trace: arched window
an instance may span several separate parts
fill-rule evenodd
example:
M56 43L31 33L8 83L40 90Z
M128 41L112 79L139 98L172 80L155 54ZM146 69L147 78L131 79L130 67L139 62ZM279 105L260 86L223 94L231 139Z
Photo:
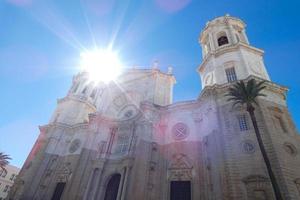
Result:
M270 183L269 179L261 175L251 175L243 179L244 184L245 183L247 191L247 195L248 199L253 200L265 200L274 199L272 189L271 183Z
M106 189L105 196L104 200L115 200L117 199L118 191L120 183L121 175L119 174L114 174L110 179L107 185Z
M64 190L66 183L64 182L58 182L55 188L55 190L51 199L52 200L60 200Z
M96 87L95 90L94 88L90 96L91 98L95 98L97 91Z
M237 42L240 42L240 39L238 35L239 34L235 34Z
M77 89L78 91L79 83L76 83L73 89L73 93L76 93Z
M207 36L203 43L204 45L203 44L204 55L207 55L211 50L210 46L209 39Z
M218 34L218 41L217 39L218 43L218 46L222 46L228 44L229 44L228 37L227 39L226 33L222 32L223 33Z
M275 124L279 125L280 130L281 130L285 133L287 133L288 132L284 122L282 118L283 117L277 116L275 116L275 120L277 123Z
M86 94L88 87L87 86L83 89L82 94Z

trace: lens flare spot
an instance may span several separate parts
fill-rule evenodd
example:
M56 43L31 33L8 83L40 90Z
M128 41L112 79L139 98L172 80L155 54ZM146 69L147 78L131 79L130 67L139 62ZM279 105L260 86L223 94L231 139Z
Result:
M97 50L89 51L81 53L81 66L83 70L84 71L88 73L89 75L90 80L96 82L102 82L100 81L107 83L114 80L120 75L121 71L121 63L119 59L117 54L114 52L109 50L99 49L95 49Z

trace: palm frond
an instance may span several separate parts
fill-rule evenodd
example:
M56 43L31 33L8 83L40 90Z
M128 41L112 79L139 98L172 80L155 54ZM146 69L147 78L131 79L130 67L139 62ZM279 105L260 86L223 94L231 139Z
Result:
M6 171L5 166L9 164L9 160L10 160L12 159L8 156L10 155L5 154L2 152L0 152L0 168L5 171Z
M267 81L260 81L258 84L255 79L251 79L246 83L242 80L238 82L237 82L229 88L227 94L226 92L225 96L230 98L226 99L229 101L233 101L234 102L233 106L235 106L238 104L245 104L249 105L254 104L258 105L256 98L260 96L266 96L266 95L261 93L261 91L265 89L267 87L263 84Z

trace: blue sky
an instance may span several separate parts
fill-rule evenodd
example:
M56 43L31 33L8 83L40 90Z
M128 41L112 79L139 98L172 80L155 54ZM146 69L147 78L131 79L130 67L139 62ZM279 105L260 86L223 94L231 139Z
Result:
M122 61L127 66L136 65L146 67L150 66L153 61L158 60L161 70L166 71L168 66L173 66L177 82L173 92L175 101L194 99L199 95L201 86L200 79L196 71L197 66L201 63L201 49L198 43L198 36L207 21L227 13L240 18L247 23L247 34L252 45L265 50L265 63L271 79L275 82L289 87L288 100L289 109L298 128L300 124L300 108L299 104L300 94L300 17L299 13L300 1L260 0L242 0L238 1L222 0L212 0L208 1L196 0L69 0L1 0L0 5L0 73L1 96L0 137L0 151L4 151L13 158L11 163L21 167L39 133L38 126L46 124L55 108L56 104L56 99L64 96L70 86L72 77L78 70L80 53L85 49L92 49L96 43L98 47L105 47L113 42L114 49L118 50Z

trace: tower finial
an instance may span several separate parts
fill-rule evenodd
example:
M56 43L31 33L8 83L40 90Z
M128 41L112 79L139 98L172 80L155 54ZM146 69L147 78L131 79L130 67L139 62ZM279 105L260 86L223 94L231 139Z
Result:
M173 74L173 68L174 67L170 66L168 68L167 74Z
M152 69L158 69L159 65L158 66L159 63L156 59L152 65Z

